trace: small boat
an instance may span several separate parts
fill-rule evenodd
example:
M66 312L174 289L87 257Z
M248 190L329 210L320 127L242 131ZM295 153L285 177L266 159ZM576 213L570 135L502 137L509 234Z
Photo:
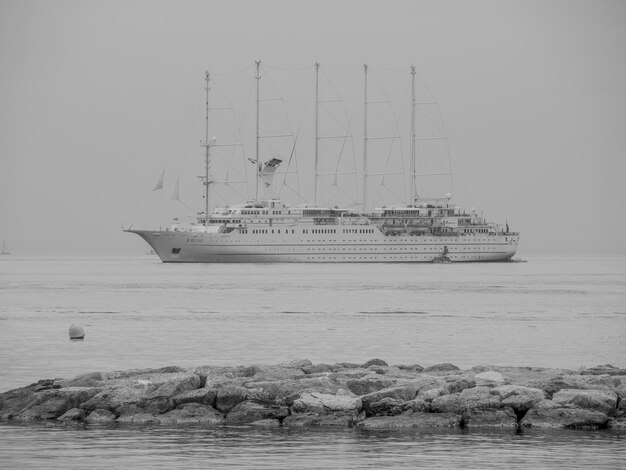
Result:
M434 263L441 264L447 264L452 263L452 261L448 255L448 247L444 245L444 250L442 254L437 256L433 258L432 262Z

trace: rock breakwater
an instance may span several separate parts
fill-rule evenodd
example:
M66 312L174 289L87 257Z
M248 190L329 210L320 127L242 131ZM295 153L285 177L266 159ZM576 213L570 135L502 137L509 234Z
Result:
M390 366L382 359L373 359L363 364L342 363L330 364L314 364L305 359L277 365L257 365L233 367L206 366L194 368L168 367L156 369L88 373L69 379L45 379L33 384L0 394L0 422L37 422L42 420L91 425L111 424L196 425L213 426L243 423L265 427L340 426L358 426L368 429L435 428L573 428L598 429L626 427L626 370L609 365L573 370L520 367L477 366L465 371L449 363L424 367L417 365Z

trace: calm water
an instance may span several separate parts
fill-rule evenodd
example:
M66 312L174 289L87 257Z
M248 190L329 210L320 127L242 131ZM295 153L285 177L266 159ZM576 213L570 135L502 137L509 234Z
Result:
M626 258L530 258L528 263L450 265L348 264L306 265L163 265L155 257L117 258L23 258L13 256L0 258L0 392L31 383L41 378L70 377L84 372L148 367L277 363L304 357L316 362L365 361L376 356L394 364L451 362L465 369L479 364L520 365L573 368L608 363L626 368ZM489 468L533 466L539 468L565 468L596 466L619 467L625 456L624 433L609 432L525 433L390 433L353 430L324 431L258 430L245 427L218 429L82 429L2 425L0 429L0 461L3 467L84 467L87 458L91 467L195 467L352 468L402 466ZM68 341L68 328L73 322L85 326L85 341Z

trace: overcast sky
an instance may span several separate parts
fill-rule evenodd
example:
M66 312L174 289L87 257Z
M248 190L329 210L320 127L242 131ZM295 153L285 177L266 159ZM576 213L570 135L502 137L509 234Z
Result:
M132 1L0 0L0 237L14 254L27 253L142 253L147 247L138 237L121 232L120 225L146 219L143 212L154 209L152 188L162 168L201 168L203 70L210 69L223 90L237 80L245 84L233 103L248 96L256 58L268 66L268 77L279 77L281 69L303 69L310 81L315 61L334 70L353 72L355 97L362 88L362 63L368 63L382 83L387 70L406 70L414 64L436 99L444 121L455 172L455 201L459 206L481 208L487 217L521 232L520 254L578 254L625 255L626 215L626 2L617 0L461 1L312 0ZM181 189L186 203L194 209L202 209L201 187ZM358 154L363 125L350 123ZM298 156L302 169L311 153L304 150ZM309 122L292 115L292 127ZM243 70L232 79L218 73ZM248 142L255 129L242 127ZM303 98L311 91L310 82L304 86ZM295 94L293 85L284 92Z

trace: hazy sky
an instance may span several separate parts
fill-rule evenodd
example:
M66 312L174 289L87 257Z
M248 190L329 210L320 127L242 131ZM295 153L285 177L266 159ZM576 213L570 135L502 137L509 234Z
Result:
M626 189L626 2L620 0L458 1L315 0L133 1L64 1L0 0L0 237L13 253L140 253L148 247L138 237L120 232L120 223L129 223L143 206L163 165L177 166L181 155L201 166L200 136L192 132L205 69L217 72L246 69L258 58L267 66L290 69L320 64L354 70L356 80L361 80L359 68L366 61L374 70L403 69L414 63L438 102L444 119L455 170L455 198L458 205L483 209L487 217L521 232L520 254L626 254ZM187 189L187 203L201 210L200 188ZM355 139L361 139L361 124L351 123Z

